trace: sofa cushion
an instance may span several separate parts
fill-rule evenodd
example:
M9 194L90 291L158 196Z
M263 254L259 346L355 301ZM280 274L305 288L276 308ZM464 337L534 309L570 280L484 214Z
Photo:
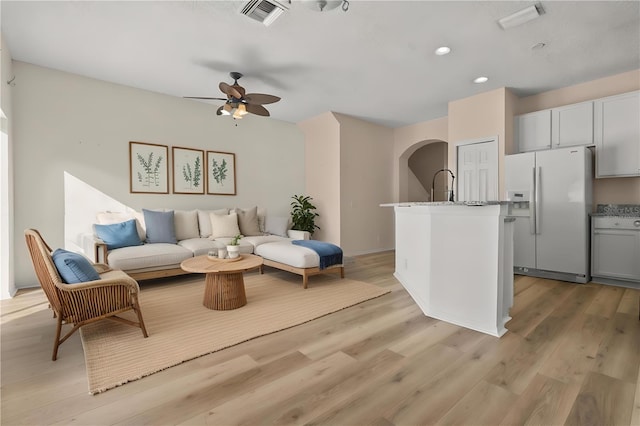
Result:
M277 242L288 241L288 239L277 235L263 235L259 236L251 236L242 238L241 241L242 242L250 243L254 248L262 244Z
M289 218L285 216L266 216L265 231L270 234L278 235L283 237L287 237L287 231L289 228Z
M175 236L178 241L199 237L198 216L196 210L189 211L175 210L174 214Z
M283 241L259 245L255 250L255 254L259 255L266 259L285 264L298 268L319 267L319 257L316 252L308 248L294 245L289 241Z
M211 236L211 225L210 214L227 215L229 212L229 210L225 208L221 209L213 210L197 210L199 230L201 238L207 238Z
M158 243L146 244L139 246L126 247L108 252L108 263L112 268L121 269L125 271L144 269L167 269L173 267L178 268L181 262L186 259L193 257L193 252L176 244Z
M61 249L56 249L52 255L52 258L60 276L65 283L71 284L99 280L100 276L89 260L80 254Z
M179 241L177 244L193 252L193 256L207 255L210 250L216 250L220 248L225 248L225 243L208 239L209 238L192 238Z
M238 223L241 234L245 236L257 236L262 234L260 229L257 211L257 206L249 209L243 209L237 208L233 210L238 216Z
M175 231L174 216L174 211L157 211L142 209L146 225L147 243L164 243L175 244L177 243Z
M104 212L100 212L96 214L96 220L98 224L108 224L121 223L132 219L136 219L136 227L140 240L143 241L146 239L146 231L143 213L135 211L125 212L114 212L106 211Z
M142 244L137 231L135 219L131 219L124 222L108 224L94 224L93 226L95 235L102 240L107 246L108 250L131 246L138 246Z
M209 238L214 239L226 237L233 237L241 233L238 224L238 215L234 212L227 215L210 214L211 226L211 234Z
M239 241L239 252L241 253L245 253L252 254L254 251L254 246L243 238ZM215 242L223 244L224 249L230 243L233 238L223 237L215 239Z

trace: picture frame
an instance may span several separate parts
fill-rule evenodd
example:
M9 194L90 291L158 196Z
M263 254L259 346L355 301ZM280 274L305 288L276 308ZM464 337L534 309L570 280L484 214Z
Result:
M216 195L236 195L236 172L235 153L212 151L207 151L207 194Z
M204 150L172 146L172 153L173 175L173 194L205 194L204 160Z
M129 141L130 171L130 193L148 193L169 194L168 179L169 172L168 155L168 146L143 142L137 142Z

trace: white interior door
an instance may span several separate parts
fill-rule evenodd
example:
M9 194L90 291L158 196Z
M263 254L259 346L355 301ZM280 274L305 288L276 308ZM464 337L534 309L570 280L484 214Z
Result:
M475 142L463 143L457 146L457 155L458 163L457 167L458 175L458 201L498 201L498 147L497 138Z

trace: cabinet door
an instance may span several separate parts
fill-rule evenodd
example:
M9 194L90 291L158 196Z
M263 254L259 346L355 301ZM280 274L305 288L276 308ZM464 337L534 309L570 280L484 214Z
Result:
M552 109L552 143L554 148L584 145L593 145L593 101L585 102Z
M640 176L640 92L632 92L626 94L595 100L595 120L594 124L596 149L596 177L627 176Z
M525 152L548 149L551 148L551 110L544 110L521 115L515 118L515 127L519 152Z
M636 231L631 231L607 229L596 229L593 231L592 252L592 275L597 276L633 280L640 280L640 242L640 232Z

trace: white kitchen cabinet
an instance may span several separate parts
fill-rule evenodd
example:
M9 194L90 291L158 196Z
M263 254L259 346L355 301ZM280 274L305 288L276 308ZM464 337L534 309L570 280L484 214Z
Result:
M516 116L515 119L515 133L518 145L519 152L525 152L549 149L551 148L551 110L543 110Z
M596 177L633 176L640 176L640 91L623 94L596 100L594 104L595 117L594 124L594 136L596 148Z
M628 280L640 281L640 232L631 230L609 229L597 229L593 231L592 252L592 275L597 282L597 277L614 278Z
M557 148L586 145L592 145L594 142L593 127L594 129L594 103L590 101L576 104L567 105L562 107L552 109L552 118L551 122L552 136L552 147Z

